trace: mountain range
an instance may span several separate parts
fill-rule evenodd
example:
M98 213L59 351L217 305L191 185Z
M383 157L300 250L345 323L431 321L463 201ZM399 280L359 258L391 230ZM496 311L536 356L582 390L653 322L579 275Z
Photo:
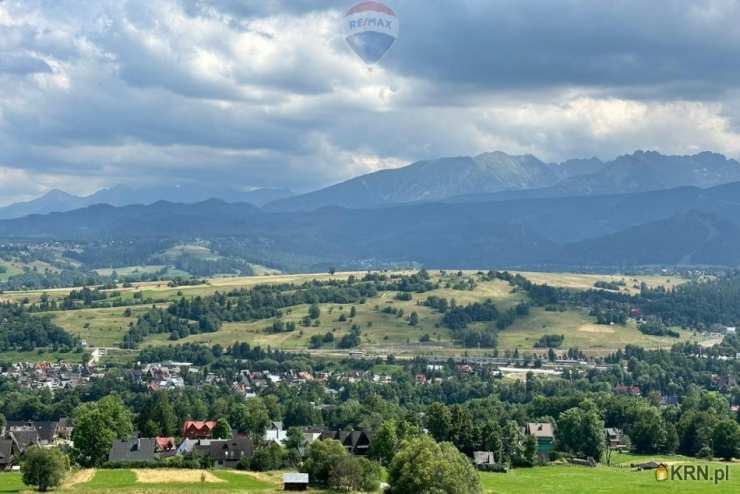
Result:
M193 238L237 241L241 252L265 260L312 259L313 264L334 263L345 266L358 266L414 262L433 267L465 267L474 268L532 266L619 266L681 264L740 265L740 182L711 188L683 187L661 191L607 195L449 203L426 202L380 208L354 209L331 207L311 211L271 212L249 204L211 200L195 204L180 204L161 201L153 204L118 207L98 205L72 211L0 221L0 238L51 239L80 241L166 239L183 242ZM310 270L314 266L298 263L286 267L292 270Z
M740 181L740 163L716 153L705 152L689 156L669 156L654 152L637 151L605 163L596 158L570 160L560 163L546 163L531 155L514 156L501 152L486 153L472 157L457 157L420 161L404 167L367 174L313 192L297 195L282 189L263 189L244 191L221 186L191 185L134 188L125 186L104 189L86 197L79 197L55 190L35 200L0 208L0 219L18 218L26 215L68 211L95 204L119 206L154 203L161 200L179 203L195 203L214 198L229 202L247 202L273 212L307 211L334 206L357 209L423 202L485 202L502 200L603 195L663 190L685 186L705 188Z
M690 156L668 156L655 152L638 151L605 163L595 158L584 160L571 160L556 164L547 164L531 155L511 156L500 152L488 153L474 157L449 158L420 162L398 169L381 171L352 179L318 191L277 200L267 204L266 209L274 211L288 211L309 210L330 206L353 208L380 207L395 204L425 201L482 201L530 198L589 196L663 190L684 186L708 187L740 181L740 163L719 154L706 152Z
M196 203L216 198L229 202L247 202L258 206L293 195L289 190L265 188L245 191L221 187L211 187L200 185L181 185L179 186L157 186L136 188L127 186L118 186L100 190L88 196L76 196L60 190L52 190L40 197L30 201L16 203L0 208L0 219L12 219L34 214L44 214L69 211L97 204L105 204L115 206L121 206L137 204L150 204L162 200L181 203Z
M530 155L512 156L500 152L419 162L402 168L369 174L308 194L293 196L288 191L269 189L245 192L229 189L212 190L205 187L111 188L83 198L56 191L36 200L0 209L0 238L85 241L165 239L175 241L206 239L229 244L230 253L277 263L289 270L309 270L321 265L365 266L416 263L437 267L568 266L701 265L740 265L740 163L713 152L678 157L639 151L605 163L595 158L548 164Z

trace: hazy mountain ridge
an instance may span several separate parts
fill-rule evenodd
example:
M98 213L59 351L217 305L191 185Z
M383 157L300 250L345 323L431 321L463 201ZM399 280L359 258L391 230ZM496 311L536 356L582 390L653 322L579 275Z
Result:
M114 207L98 205L70 212L0 221L0 237L75 240L166 238L179 239L236 237L243 243L245 254L258 245L261 254L279 253L323 259L327 262L351 264L367 258L387 262L415 262L434 267L485 267L551 265L622 265L674 263L740 264L740 182L708 189L685 187L657 192L544 199L524 199L478 203L424 203L362 210L333 207L307 212L269 212L247 204L231 204L215 200L194 204L159 202L149 206Z
M214 198L230 202L242 202L260 206L275 200L291 196L292 192L282 189L259 189L248 191L242 191L226 188L215 188L198 185L188 186L165 186L136 188L125 186L118 186L101 190L87 196L77 196L55 189L34 200L16 203L0 208L0 219L12 219L34 214L47 214L57 212L65 212L98 204L105 204L115 206L123 206L139 204L145 205L161 201L166 201L192 204Z
M604 265L608 264L628 266L639 264L666 265L736 265L740 259L740 226L714 214L697 211L689 211L670 218L633 227L619 232L595 239L582 241L565 248L560 260L568 260L573 263Z

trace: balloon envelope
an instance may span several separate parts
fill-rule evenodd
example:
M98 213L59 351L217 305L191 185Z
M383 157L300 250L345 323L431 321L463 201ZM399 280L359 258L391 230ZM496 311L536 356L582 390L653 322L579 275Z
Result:
M395 42L398 36L399 23L395 13L383 3L372 1L366 1L358 4L351 8L345 15L343 19L345 38L348 44L352 49L368 66L379 62Z

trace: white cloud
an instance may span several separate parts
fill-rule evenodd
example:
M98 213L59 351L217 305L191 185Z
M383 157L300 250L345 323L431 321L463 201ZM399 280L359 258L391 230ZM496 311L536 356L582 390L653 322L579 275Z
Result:
M534 0L526 9L518 2L468 1L457 10L431 9L419 0L396 3L403 25L400 41L382 65L370 72L343 43L337 25L343 2L195 0L102 0L82 3L71 0L10 0L0 4L0 53L12 54L12 63L0 64L0 201L31 196L52 187L86 192L103 185L194 180L244 186L288 186L300 191L418 159L501 150L514 153L532 153L550 161L595 155L608 159L638 148L685 153L708 149L737 156L740 151L738 68L726 62L737 59L740 10L731 0L669 1L664 11L665 26L655 26L644 17L653 7L631 0L607 9L619 23L579 2Z

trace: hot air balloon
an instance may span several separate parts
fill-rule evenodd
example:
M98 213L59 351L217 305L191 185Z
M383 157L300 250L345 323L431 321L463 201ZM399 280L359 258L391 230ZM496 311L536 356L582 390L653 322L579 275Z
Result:
M399 28L398 19L393 10L381 2L365 1L353 6L343 17L344 32L346 41L352 49L366 64L371 65L378 63L384 56L395 42L398 36Z

